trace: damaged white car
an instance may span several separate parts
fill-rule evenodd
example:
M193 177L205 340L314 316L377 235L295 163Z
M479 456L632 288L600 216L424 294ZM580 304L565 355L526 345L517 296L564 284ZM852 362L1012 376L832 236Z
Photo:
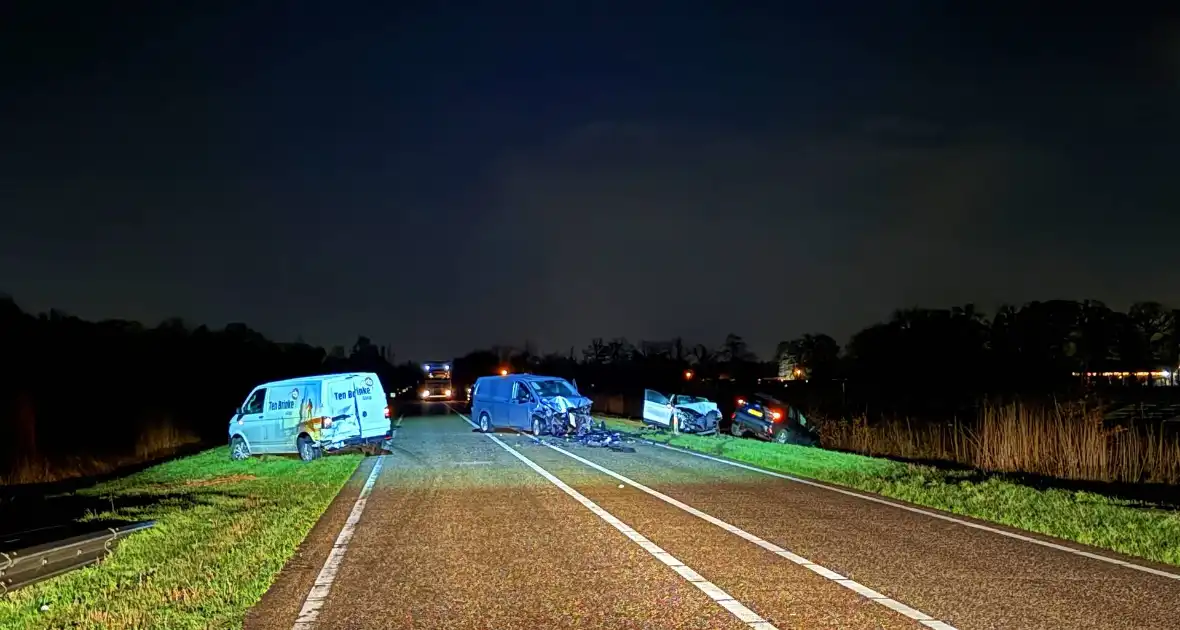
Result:
M721 415L717 404L703 397L679 394L669 396L648 388L644 392L643 423L662 428L672 428L673 419L676 420L679 431L688 433L709 434L717 431Z

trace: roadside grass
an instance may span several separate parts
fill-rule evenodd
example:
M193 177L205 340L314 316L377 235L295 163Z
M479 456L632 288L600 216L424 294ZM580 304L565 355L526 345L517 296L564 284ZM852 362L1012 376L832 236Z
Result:
M0 628L240 628L248 608L257 602L359 464L361 455L339 455L305 463L295 458L261 457L239 462L229 460L228 447L219 447L193 456L164 463L134 475L78 492L111 501L114 510L88 514L83 520L156 520L156 526L120 541L113 554L98 565L87 567L0 597Z
M811 447L777 444L722 435L713 436L677 435L647 429L639 435L648 440L750 464L770 470L826 482L948 512L1023 529L1150 560L1180 566L1180 511L1159 508L1145 503L1118 499L1095 493L1057 489L1037 489L1002 478L973 471L943 469ZM634 433L644 426L638 421L600 415L610 429Z

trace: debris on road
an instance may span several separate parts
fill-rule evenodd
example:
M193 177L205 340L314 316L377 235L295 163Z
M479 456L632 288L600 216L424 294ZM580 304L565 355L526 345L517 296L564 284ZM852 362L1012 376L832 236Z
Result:
M575 446L579 445L594 448L606 448L618 452L635 452L634 448L625 444L631 440L624 438L620 432L611 431L607 429L604 421L594 422L587 411L583 420L566 425L560 422L544 425L549 429L534 437L538 442L558 446Z

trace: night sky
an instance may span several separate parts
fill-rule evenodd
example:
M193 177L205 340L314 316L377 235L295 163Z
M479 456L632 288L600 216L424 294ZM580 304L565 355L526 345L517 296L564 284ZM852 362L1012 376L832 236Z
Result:
M153 323L171 315L216 326L242 320L275 339L349 345L359 332L392 345L399 359L455 356L480 345L534 343L543 351L581 349L592 336L721 342L727 332L742 334L765 357L779 340L822 330L840 339L902 307L1096 297L1117 308L1145 298L1180 306L1176 240L1180 219L1180 22L1159 10L1171 3L903 2L750 3L788 5L767 14L728 3L496 3L96 2L33 1L0 7L0 287L29 311L56 307L85 318L131 318ZM1138 11L1100 14L1094 4Z

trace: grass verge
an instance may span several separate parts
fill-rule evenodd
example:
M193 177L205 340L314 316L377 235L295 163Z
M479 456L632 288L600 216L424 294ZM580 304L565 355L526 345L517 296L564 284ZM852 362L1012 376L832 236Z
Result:
M1139 502L1121 500L1094 493L1052 489L1038 489L1008 481L997 475L983 476L971 471L955 471L821 449L721 436L674 435L664 432L644 431L642 437L651 441L743 462L782 473L819 480L957 514L1023 529L1180 567L1180 511L1161 509ZM632 420L604 417L609 428L634 433L644 425Z
M230 461L226 446L165 463L139 473L78 492L111 499L114 508L111 512L89 514L84 520L157 520L155 527L122 540L112 555L100 563L0 597L0 628L238 628L250 606L257 602L361 461L360 455L342 455L324 458L308 464L292 458L262 457L239 462Z

